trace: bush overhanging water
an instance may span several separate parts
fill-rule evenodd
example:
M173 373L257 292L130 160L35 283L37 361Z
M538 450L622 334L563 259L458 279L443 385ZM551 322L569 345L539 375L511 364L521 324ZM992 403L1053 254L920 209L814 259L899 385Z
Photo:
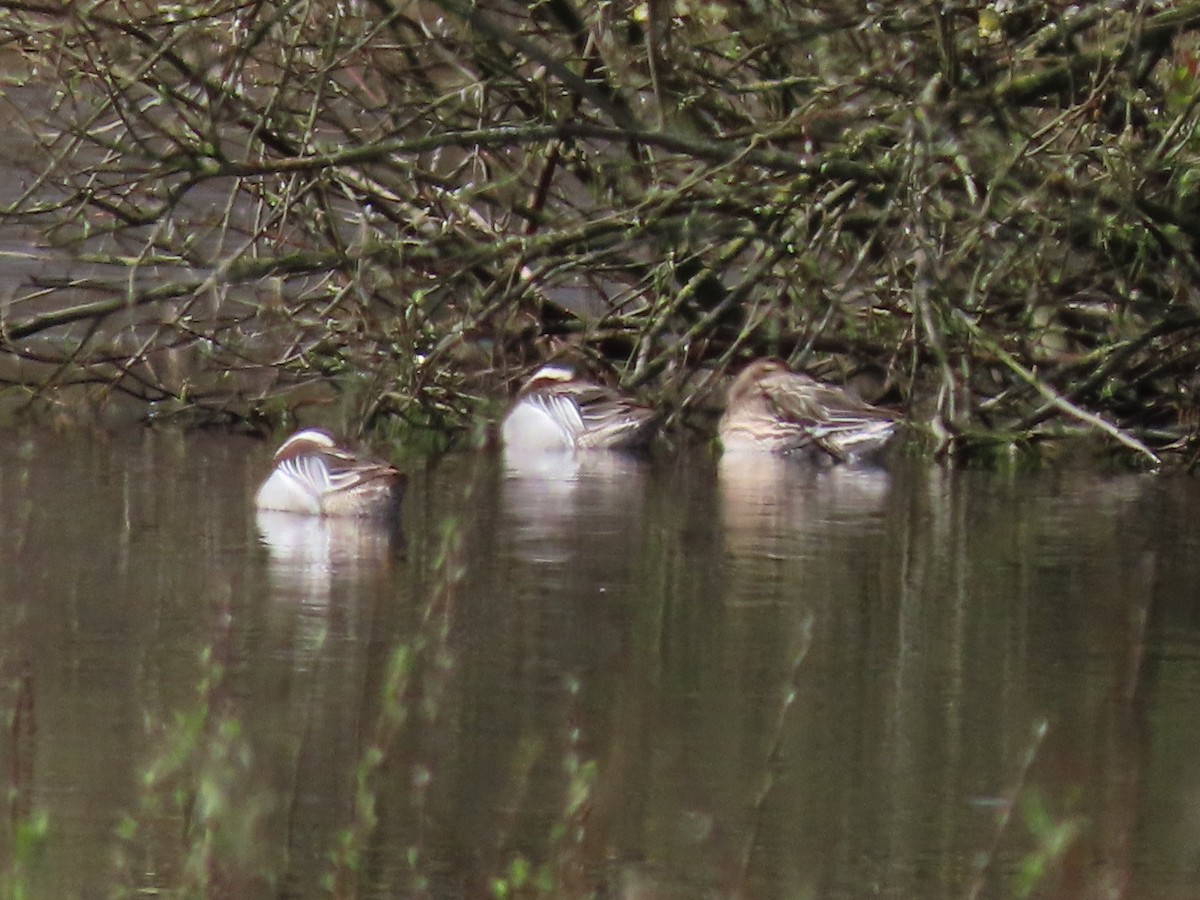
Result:
M5 304L0 374L22 400L132 397L142 414L277 424L305 404L341 401L348 421L390 420L452 434L494 407L521 368L567 342L615 364L624 383L688 422L712 379L694 377L766 352L875 386L871 393L911 411L945 449L1018 443L1074 429L1095 430L1143 457L1195 445L1195 371L1198 363L1196 174L1200 157L1196 40L1200 3L795 4L778 2L676 3L337 2L149 4L130 0L95 5L0 3L10 115L27 133L10 141L26 172L21 191L5 203L7 225L48 239L62 274L25 278Z

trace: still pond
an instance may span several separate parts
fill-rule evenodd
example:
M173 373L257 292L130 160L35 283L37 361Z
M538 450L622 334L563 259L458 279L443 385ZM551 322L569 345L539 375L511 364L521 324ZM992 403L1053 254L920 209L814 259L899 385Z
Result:
M11 431L0 446L0 756L9 795L0 858L5 897L144 896L471 898L494 896L744 898L1196 897L1200 880L1200 483L1184 477L1066 470L1002 474L899 463L886 471L814 470L789 462L724 465L702 452L662 461L604 456L517 466L486 454L451 457L411 474L402 531L255 515L250 502L273 448L249 437L142 430Z

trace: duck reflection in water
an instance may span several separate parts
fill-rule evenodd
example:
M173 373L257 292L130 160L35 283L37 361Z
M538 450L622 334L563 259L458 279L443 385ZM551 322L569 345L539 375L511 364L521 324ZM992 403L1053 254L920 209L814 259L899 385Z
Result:
M839 584L854 582L866 559L872 558L871 546L885 537L892 475L884 469L849 466L816 466L780 455L762 454L751 463L737 457L722 457L718 464L719 500L729 589L724 602L730 606L792 606L800 597L807 601L796 608L810 609ZM845 573L840 582L834 574Z
M723 457L718 463L719 490L726 529L734 532L791 535L817 533L843 522L870 518L882 514L890 490L891 476L887 470L877 467L844 466L820 468L778 455L765 455L751 464L736 458Z
M256 527L269 555L272 585L280 592L297 595L302 600L313 603L327 602L335 575L346 575L355 578L388 571L402 548L399 528L395 523L368 519L302 516L276 511L256 510Z
M570 553L571 535L615 517L621 508L640 508L640 500L632 497L644 480L644 462L633 453L650 442L655 411L613 387L582 375L575 367L557 362L540 367L521 388L503 420L501 430L505 470L504 495L518 547L528 556L545 562Z
M870 517L881 512L889 490L889 474L874 465L899 426L896 414L868 404L844 388L820 382L807 375L793 372L781 360L766 358L749 363L729 386L726 408L717 427L722 451L719 472L723 514L731 547L753 552L768 544L822 536L838 519Z
M322 429L305 429L289 437L274 454L272 471L259 488L255 498L256 525L270 556L272 580L281 589L295 591L310 602L326 602L335 571L358 572L387 569L400 542L400 507L405 481L403 474L389 464L351 451Z
M503 494L508 524L522 556L543 561L559 557L567 546L587 547L588 542L602 539L603 532L626 534L640 518L647 463L635 455L612 451L597 451L578 454L557 454L506 459Z

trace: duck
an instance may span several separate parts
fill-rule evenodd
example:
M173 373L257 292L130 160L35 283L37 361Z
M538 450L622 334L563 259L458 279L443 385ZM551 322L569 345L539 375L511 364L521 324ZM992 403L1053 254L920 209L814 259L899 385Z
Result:
M394 518L398 513L405 480L403 474L388 463L359 455L338 442L327 430L307 427L289 436L274 454L272 470L257 491L255 505L259 511L270 510L325 517Z
M550 363L536 370L521 388L503 420L501 430L502 445L507 449L532 451L602 449L626 449L640 446L648 440L654 411L615 389L583 376L574 367L560 363Z
M754 361L745 367L730 385L726 408L718 424L718 439L725 453L755 451L781 454L808 452L818 459L842 463L876 455L892 437L898 425L898 417L893 413L865 402L842 387L819 381L806 374L794 372L780 359L767 358Z

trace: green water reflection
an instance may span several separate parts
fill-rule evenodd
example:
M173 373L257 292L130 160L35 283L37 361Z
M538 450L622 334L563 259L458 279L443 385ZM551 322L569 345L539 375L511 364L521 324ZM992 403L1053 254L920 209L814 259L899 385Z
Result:
M11 795L0 874L41 898L165 891L220 896L324 896L331 881L365 896L483 897L504 883L516 895L633 897L1012 897L1025 868L1039 896L1187 897L1200 861L1200 723L1200 609L1196 602L1200 491L1190 479L1069 472L1003 475L901 466L889 472L811 471L789 463L719 464L702 455L652 462L603 457L519 467L488 456L452 459L413 475L401 534L310 522L256 520L248 504L270 448L235 436L27 431L0 447L0 642L7 727L0 742ZM45 837L23 850L13 836L43 813Z

